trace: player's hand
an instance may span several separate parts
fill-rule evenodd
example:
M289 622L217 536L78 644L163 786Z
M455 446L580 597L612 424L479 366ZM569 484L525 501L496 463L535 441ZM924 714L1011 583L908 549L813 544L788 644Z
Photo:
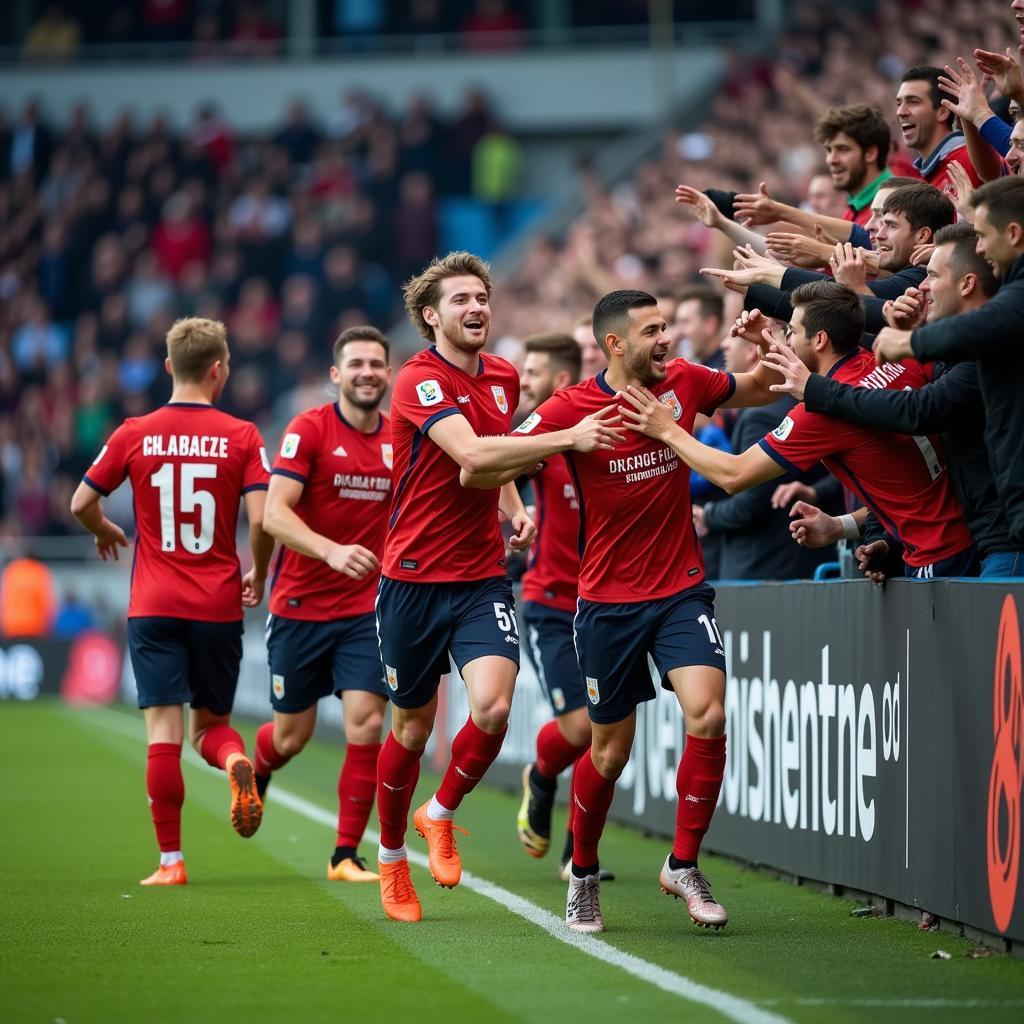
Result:
M256 608L261 602L264 596L266 577L258 577L254 568L243 575L242 582L242 606L248 608Z
M592 452L600 449L611 450L619 443L625 440L625 435L614 428L622 426L619 405L612 404L580 420L570 431L572 439L572 450L583 453Z
M883 318L889 326L899 331L910 331L924 323L926 306L925 295L919 289L911 287L902 295L892 300L887 301L883 306Z
M749 194L738 194L734 201L734 214L736 221L748 227L761 224L769 224L774 223L781 219L779 204L771 197L765 182L761 182L757 193Z
M361 579L371 573L378 571L380 567L379 561L372 551L358 544L350 545L339 545L335 544L329 551L325 560L326 564L336 571L355 579Z
M697 537L702 538L708 535L709 531L707 527L703 507L695 504L692 507L692 519Z
M839 518L828 515L818 508L803 501L796 501L790 512L790 517L796 517L790 524L790 531L794 540L802 546L810 548L820 548L836 542L843 537L842 525Z
M95 542L98 553L103 561L113 560L119 561L118 547L128 548L129 544L124 532L117 524L104 517L100 530L95 536Z
M675 202L688 207L701 223L710 228L716 228L725 218L709 197L702 192L690 186L681 184L676 187L675 194Z
M805 387L810 373L795 353L789 346L772 341L769 350L762 357L762 363L782 375L784 381L769 386L769 391L791 395L798 401L803 401Z
M911 347L911 330L897 330L886 326L876 337L873 348L877 364L896 362L903 359L913 357L913 351Z
M965 168L958 161L952 161L947 166L947 171L955 187L955 192L950 197L953 201L960 219L970 224L974 223L974 209L971 203L974 191L974 186ZM912 264L914 263L912 255Z
M771 506L774 510L787 508L796 501L812 503L817 500L817 494L814 487L797 481L793 481L776 487L771 499Z
M509 539L508 544L512 551L520 552L526 550L533 542L537 533L536 525L528 513L524 510L513 514L510 521L514 532Z
M668 406L659 401L647 388L630 385L621 394L627 405L621 406L620 410L625 426L629 429L666 443L677 427L671 411Z
M753 344L759 344L764 332L769 327L770 321L759 309L755 308L750 310L744 310L734 322L730 329L730 336L738 337Z
M854 556L857 560L859 570L863 572L865 576L877 585L883 585L887 577L885 573L871 566L882 564L889 551L889 544L884 540L877 540L865 545L860 545L855 549Z
M829 262L834 278L838 283L846 285L859 293L866 289L867 271L867 266L861 254L862 250L848 242L841 242L836 244L835 248Z

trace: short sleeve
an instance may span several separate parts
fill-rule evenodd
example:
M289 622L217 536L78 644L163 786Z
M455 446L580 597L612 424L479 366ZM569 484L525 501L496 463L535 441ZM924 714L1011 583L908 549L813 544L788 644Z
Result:
M104 445L83 477L86 483L105 497L118 488L127 477L130 442L128 426L126 422L118 427Z
M302 414L292 419L282 437L280 445L272 467L272 473L290 478L305 484L310 474L319 447L320 435L319 425L309 416Z
M254 425L250 425L247 435L248 439L242 483L242 494L257 490L266 490L269 483L270 464L265 446L258 430Z
M697 364L691 364L690 370L693 375L693 393L698 396L697 407L702 414L710 416L724 403L730 399L735 391L736 383L733 374Z
M514 430L513 434L537 436L574 426L582 417L576 412L574 404L569 396L563 391L555 391L553 395L536 409Z
M841 450L840 436L843 429L835 420L820 414L808 412L802 403L793 408L777 427L757 443L782 468L795 474L805 471L821 460Z
M445 373L439 371L440 367L424 364L403 368L396 379L392 400L392 418L402 417L413 423L424 436L436 422L448 416L462 414L457 402L457 397Z

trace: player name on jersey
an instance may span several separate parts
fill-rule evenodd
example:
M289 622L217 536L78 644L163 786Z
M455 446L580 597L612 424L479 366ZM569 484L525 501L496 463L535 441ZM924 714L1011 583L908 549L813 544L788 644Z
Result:
M204 435L145 435L142 440L142 456L151 456L162 457L177 456L195 458L212 458L225 459L229 457L228 438Z
M338 488L338 497L355 500L374 501L382 501L390 498L391 486L391 476L385 476L376 477L363 475L335 473L333 480L333 485Z

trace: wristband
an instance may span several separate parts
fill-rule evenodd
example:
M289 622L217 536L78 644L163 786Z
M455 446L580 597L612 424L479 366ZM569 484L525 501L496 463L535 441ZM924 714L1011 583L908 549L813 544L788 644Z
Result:
M861 529L855 518L852 514L845 514L838 517L842 528L842 538L848 540L853 540L861 538Z

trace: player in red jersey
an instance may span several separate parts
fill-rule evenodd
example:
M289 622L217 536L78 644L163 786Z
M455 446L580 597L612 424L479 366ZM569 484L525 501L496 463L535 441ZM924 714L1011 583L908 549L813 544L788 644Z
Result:
M531 479L535 499L537 534L521 584L522 612L527 652L554 716L537 732L536 759L523 770L523 800L517 816L517 831L523 847L534 858L545 855L550 844L552 809L559 774L582 756L590 747L590 724L586 709L586 695L575 652L573 622L577 604L579 569L579 519L577 493L564 458L556 457L545 461ZM525 338L520 410L530 413L550 398L555 390L579 382L583 348L572 336L556 332ZM570 820L560 866L567 874L572 855L571 804ZM594 338L588 316L585 330Z
M625 413L627 422L670 445L690 466L732 494L778 476L787 470L800 473L820 461L875 514L885 530L903 545L907 575L922 577L976 575L976 550L933 438L898 435L837 421L797 405L773 432L737 456L705 447L669 422L649 396L630 391L627 398L635 411ZM921 387L929 379L920 365L913 361L877 368L873 354L858 346L864 323L864 310L855 292L839 283L821 281L803 285L792 293L793 314L788 333L793 351L811 372L860 387L905 389ZM758 311L749 311L733 329L749 337L760 334L766 323ZM772 365L770 352L764 360Z
M390 381L389 342L374 327L358 326L344 331L334 344L330 377L338 389L338 400L297 415L286 428L272 472L264 520L265 529L282 543L272 580L266 635L274 719L257 730L255 764L261 798L272 774L302 750L314 732L319 699L334 694L343 700L346 751L337 786L339 808L336 847L326 869L329 881L377 881L356 852L373 804L386 697L376 633L374 607L391 490L392 451L390 421L379 409Z
M176 321L167 336L167 368L174 380L170 402L155 412L125 421L108 439L72 497L71 512L93 534L102 559L118 558L118 548L128 546L122 529L104 516L101 499L129 479L133 491L137 532L128 614L129 650L148 736L147 792L161 854L159 870L141 883L147 885L185 884L186 876L180 837L180 816L184 795L180 759L183 736L182 704L190 704L189 733L192 746L209 764L227 771L232 791L231 821L239 835L250 837L259 826L262 812L252 764L246 756L242 739L229 723L242 653L243 607L255 607L261 601L274 540L261 528L268 477L267 455L254 425L213 409L229 376L229 355L224 324L199 318ZM245 499L254 567L242 577L235 542L239 499Z
M666 444L633 433L620 447L566 456L579 500L583 549L575 627L577 653L587 695L592 734L591 754L581 758L573 778L574 846L565 921L574 930L599 931L605 928L600 908L598 844L619 775L628 761L635 730L637 705L656 696L647 660L652 656L665 688L674 690L685 715L687 739L677 776L679 799L675 843L659 877L663 889L684 897L695 922L720 928L729 919L697 866L698 851L714 810L725 766L724 653L714 616L713 591L704 581L703 557L690 518L679 511L690 507L689 471ZM558 430L615 400L629 384L651 387L672 422L691 430L698 412L710 416L719 406L767 405L775 399L768 386L777 376L760 365L751 373L734 375L667 356L672 344L654 297L641 291L618 291L601 298L594 311L594 329L608 357L608 369L590 380L556 391L517 430L527 437Z
M487 492L462 489L459 471L488 473L525 443L524 461L535 462L573 447L583 450L616 443L621 436L606 422L616 417L613 407L555 436L532 441L506 437L519 396L519 375L506 360L483 353L490 322L488 265L469 253L451 253L405 284L405 306L420 334L434 345L407 361L396 376L392 404L395 481L377 604L378 631L393 721L378 762L377 802L381 828L379 857L382 903L388 917L417 922L423 913L411 881L404 839L421 757L435 720L439 681L453 659L465 682L472 713L451 744L451 760L437 793L414 813L415 826L428 842L431 874L440 885L451 888L462 877L453 824L454 812L497 756L504 736L518 667L518 630L497 515L500 506L513 524L512 548L525 549L536 531L513 484Z

